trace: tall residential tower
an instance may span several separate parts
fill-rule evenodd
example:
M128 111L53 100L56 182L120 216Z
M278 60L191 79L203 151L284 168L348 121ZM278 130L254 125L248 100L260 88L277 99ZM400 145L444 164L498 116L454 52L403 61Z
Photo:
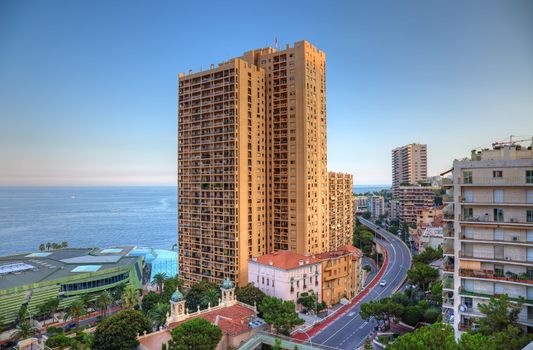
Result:
M427 177L427 145L414 143L396 148L392 151L392 189L395 197L399 188L402 184L407 185L415 184L420 181L426 181Z
M247 283L247 264L251 257L269 253L274 250L289 250L301 253L319 253L329 249L328 177L327 170L325 77L325 54L306 41L300 41L282 51L271 48L257 49L202 72L179 75L178 143L178 237L180 274L187 285L204 278L219 283L227 277L241 284Z

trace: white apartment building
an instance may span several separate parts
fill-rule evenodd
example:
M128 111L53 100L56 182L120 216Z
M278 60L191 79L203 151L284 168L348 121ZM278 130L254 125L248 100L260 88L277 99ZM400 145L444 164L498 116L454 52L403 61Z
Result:
M443 308L444 320L452 323L456 331L465 330L472 326L475 318L482 316L478 308L479 303L488 303L490 296L506 294L513 300L525 299L517 321L525 327L533 327L533 153L531 146L525 147L510 142L504 144L498 143L493 145L493 149L472 153L471 159L453 161L452 179L443 179L443 184L447 189L443 216L444 226L443 300Z

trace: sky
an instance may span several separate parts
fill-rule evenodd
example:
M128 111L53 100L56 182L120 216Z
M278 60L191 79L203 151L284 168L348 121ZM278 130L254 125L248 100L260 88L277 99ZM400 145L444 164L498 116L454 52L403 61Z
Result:
M273 46L276 37L281 45L305 39L327 53L327 72L328 167L332 170L353 173L355 185L391 183L391 149L412 142L427 143L429 175L435 175L450 168L453 159L466 157L472 150L514 136L526 138L533 137L533 1L452 0L448 1L248 1L244 2L172 1L28 1L0 0L0 185L128 185L175 184L177 137L177 73L204 69L254 48Z

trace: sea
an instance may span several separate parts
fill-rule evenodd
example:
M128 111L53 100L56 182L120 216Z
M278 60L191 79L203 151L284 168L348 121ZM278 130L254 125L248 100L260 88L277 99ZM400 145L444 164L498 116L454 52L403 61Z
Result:
M131 187L121 186L119 187L0 187L0 256L37 251L41 243L60 243L66 240L70 247L96 247L133 246L171 250L177 242L177 186L161 186ZM361 185L354 188L356 194L383 190L391 187L387 185Z
M370 192L378 192L385 189L390 189L392 185L355 185L353 189L354 193L357 194L362 194Z
M157 186L131 187L0 187L0 256L37 251L40 244L49 242L60 243L66 240L70 247L98 247L131 246L170 249L177 243L177 186Z

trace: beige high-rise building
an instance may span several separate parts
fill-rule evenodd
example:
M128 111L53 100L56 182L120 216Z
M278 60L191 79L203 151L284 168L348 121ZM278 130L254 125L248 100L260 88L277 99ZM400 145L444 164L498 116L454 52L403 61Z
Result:
M434 206L435 190L433 187L427 186L414 185L412 186L400 186L397 191L399 207L398 217L401 225L405 224L416 224L417 214L419 210L429 208Z
M427 177L427 145L414 143L396 148L392 151L392 187L393 193L396 197L398 194L398 190L401 185L413 185L420 181L426 181Z
M352 244L354 218L353 199L353 175L349 174L333 172L329 172L329 192L330 200L329 205L330 229L330 251L335 251L343 246Z
M315 253L327 251L329 247L328 188L326 123L326 89L325 76L326 62L325 53L306 41L301 41L280 51L268 47L246 52L242 58L265 70L266 81L267 131L268 213L270 248L276 250L289 250L301 253Z
M301 41L283 50L265 48L246 52L242 57L232 59L206 71L179 75L178 142L178 225L179 272L187 285L201 279L207 279L219 283L226 277L240 284L247 283L247 265L250 257L266 254L274 250L289 250L301 253L317 253L329 250L329 231L325 80L325 54L306 41Z
M517 321L525 327L533 327L533 153L531 146L521 147L518 143L495 143L494 148L472 153L471 159L454 161L452 172L453 180L444 179L443 184L447 189L447 195L444 199L446 206L443 213L445 242L444 251L443 311L445 320L453 323L455 330L467 330L476 318L483 317L478 308L480 303L488 303L491 296L506 294L515 301L523 297L523 305Z

